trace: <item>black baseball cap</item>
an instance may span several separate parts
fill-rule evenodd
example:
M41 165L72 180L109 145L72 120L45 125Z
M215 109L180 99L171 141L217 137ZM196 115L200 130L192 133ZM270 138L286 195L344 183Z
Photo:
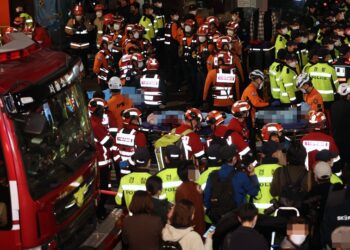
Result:
M226 160L226 161L231 159L235 156L237 152L236 147L232 144L230 145L226 145L222 147L220 152L220 156L222 160Z
M320 151L316 154L315 158L317 162L318 161L322 161L326 162L331 160L332 159L336 158L339 155L335 153L325 149Z
M268 156L270 156L277 151L281 149L280 145L278 145L280 144L274 141L269 141L265 143L264 143L261 150L262 150L262 153Z
M208 148L206 151L207 156L209 161L219 161L221 158L221 151L223 147L222 145L212 143Z
M150 158L150 154L147 148L148 147L138 147L135 151L134 155L132 156L132 160L133 160L136 166L145 166L147 164L151 157Z

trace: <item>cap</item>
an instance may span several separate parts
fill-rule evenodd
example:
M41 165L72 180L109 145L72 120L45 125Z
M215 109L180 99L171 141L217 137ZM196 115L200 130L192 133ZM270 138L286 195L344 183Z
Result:
M287 53L286 58L286 60L298 60L297 56L295 55L297 54L291 53Z
M236 148L232 143L230 146L226 145L222 147L220 152L220 156L222 160L229 160L233 158L236 154L237 153Z
M258 163L256 159L253 155L248 154L246 155L245 155L241 161L241 166L242 168L246 168L250 165L252 164L254 167L257 166Z
M145 147L138 147L135 152L133 156L132 155L132 159L135 163L135 165L139 165L144 166L150 159L150 154L147 148Z
M288 46L296 46L297 44L295 41L291 40L290 40L285 44Z
M179 160L181 156L181 151L179 147L175 145L168 145L165 149L165 155L170 159L175 160Z
M332 159L337 157L338 155L335 153L325 149L320 151L316 154L316 161L321 161L326 162Z
M314 168L315 179L321 180L330 179L332 173L330 165L325 162L321 161L319 162L317 162Z
M279 51L278 49L277 58L281 60L285 60L286 59L287 51L286 49L280 49Z
M262 147L262 153L268 156L270 156L277 151L280 150L280 146L277 142L273 141L269 141L265 143L264 143Z
M330 51L329 50L324 48L320 48L317 52L317 53L319 57L319 58L323 58L327 56L328 55L330 55Z
M333 231L331 235L332 247L335 248L345 249L349 249L349 243L350 227L348 226L340 226L333 230Z
M212 143L208 148L206 151L206 155L207 153L208 160L212 161L216 161L220 160L220 158L221 150L223 146L218 144Z

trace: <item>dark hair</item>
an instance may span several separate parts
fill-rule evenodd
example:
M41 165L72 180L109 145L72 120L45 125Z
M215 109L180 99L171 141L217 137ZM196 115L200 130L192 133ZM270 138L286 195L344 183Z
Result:
M152 196L158 193L158 191L161 191L162 189L162 179L158 176L154 175L154 176L149 177L146 182L146 189Z
M258 210L255 206L254 204L250 203L247 203L243 204L238 208L237 215L240 219L241 221L241 223L248 221L250 222L253 221L254 217L258 215Z
M184 199L182 199L175 204L173 214L171 220L171 225L177 228L181 228L188 227L193 225L192 219L192 215L194 214L195 209L194 205L191 201Z
M134 6L135 9L139 9L140 8L140 4L136 1L131 4L130 5L130 6Z
M177 169L177 173L179 177L182 182L186 182L189 181L188 174L188 170L193 168L193 164L192 161L182 161L180 165L179 165Z
M98 90L94 92L93 97L94 98L100 98L104 99L105 97L105 95L103 91L99 90Z
M151 196L149 195L147 191L143 191L139 190L135 192L132 198L132 200L129 207L129 211L133 214L149 214L153 213L154 207Z
M301 165L303 166L305 163L305 159L307 154L305 148L300 143L294 142L290 145L290 146L287 151L286 157L288 164L300 166Z

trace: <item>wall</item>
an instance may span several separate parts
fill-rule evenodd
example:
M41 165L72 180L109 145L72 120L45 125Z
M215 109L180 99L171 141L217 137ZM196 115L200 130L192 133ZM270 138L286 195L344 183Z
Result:
M9 26L10 24L10 17L9 4L9 0L0 0L0 27L5 26Z

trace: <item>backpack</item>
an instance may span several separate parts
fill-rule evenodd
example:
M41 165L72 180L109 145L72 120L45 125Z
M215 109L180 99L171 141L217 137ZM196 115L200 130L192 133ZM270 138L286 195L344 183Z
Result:
M301 184L304 179L307 175L307 171L303 171L295 182L293 184L289 173L287 166L282 168L282 173L284 177L285 177L287 181L287 185L284 186L282 190L279 200L279 202L281 206L292 207L300 208L302 204L304 196L305 196L305 192L301 190Z
M212 138L210 145L218 144L219 145L223 146L228 145L228 141L227 140L230 135L234 131L230 129L226 131L223 137L221 137L213 135Z
M172 129L170 133L162 136L162 137L155 141L154 145L156 158L158 164L159 170L164 168L165 167L164 160L164 148L170 145L175 145L179 147L182 153L183 149L184 151L183 144L181 138L184 136L186 136L192 132L194 132L190 129L188 129L181 133L182 134L177 134L175 133L176 129Z
M233 197L234 191L232 185L232 179L235 174L235 171L231 172L224 180L220 180L219 174L219 170L211 172L210 177L212 182L210 202L210 207L207 211L207 214L214 224L218 222L222 216L236 208L235 200L234 202Z
M177 240L176 242L170 241L162 241L160 245L160 250L182 250L182 248L179 242Z

